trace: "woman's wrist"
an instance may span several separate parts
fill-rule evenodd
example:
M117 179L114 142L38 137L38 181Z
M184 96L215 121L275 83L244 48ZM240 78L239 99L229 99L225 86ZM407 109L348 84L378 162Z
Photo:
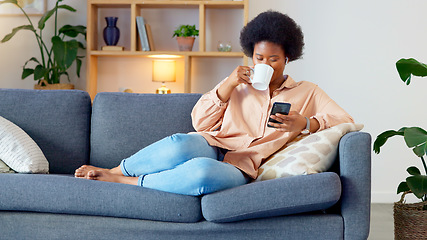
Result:
M217 95L219 99L223 102L228 102L229 98L231 97L231 93L232 93L235 87L237 87L238 84L236 85L232 83L230 83L229 78L217 89Z
M312 117L313 118L309 118L310 122L310 133L314 133L317 132L320 127L320 125L317 119Z

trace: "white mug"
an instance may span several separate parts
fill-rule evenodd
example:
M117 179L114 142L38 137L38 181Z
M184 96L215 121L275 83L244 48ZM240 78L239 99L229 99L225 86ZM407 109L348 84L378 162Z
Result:
M251 71L251 75L250 77L252 85L255 89L263 91L267 89L271 80L274 70L272 67L266 64L256 64L254 68Z

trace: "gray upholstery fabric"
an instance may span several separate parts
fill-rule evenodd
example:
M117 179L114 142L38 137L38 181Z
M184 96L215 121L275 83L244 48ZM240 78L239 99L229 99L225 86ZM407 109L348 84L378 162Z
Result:
M87 92L76 90L48 90L0 89L0 115L22 128L38 145L48 160L51 173L62 173L69 174L74 173L75 169L89 162L89 144L90 126L91 100Z
M225 223L216 223L203 220L200 198L167 193L135 186L78 179L68 176L48 175L0 174L0 239L179 239L348 239L353 240L366 239L369 231L371 176L371 139L368 133L356 132L347 134L340 141L338 158L331 172L285 179L280 179L250 184L203 197L203 212L208 219L216 221L236 221ZM55 173L71 173L82 164L90 163L105 167L115 167L120 161L147 145L173 133L192 131L190 112L201 94L176 94L164 96L149 94L99 93L94 103L92 125L90 129L91 107L89 94L79 91L43 91L8 89L0 89L0 114L25 130L39 145L51 164L51 170ZM339 182L342 187L340 200L329 209L339 195ZM89 146L92 151L93 162L89 162ZM289 194L298 190L301 195ZM337 176L333 171L339 175L340 181L336 182ZM312 211L327 208L326 211ZM279 206L277 210L271 210L275 206ZM293 213L293 215L276 216Z
M343 239L343 221L341 216L336 214L304 214L251 220L222 224L203 221L195 223L174 223L129 219L105 217L34 213L0 212L0 235L6 239L35 240L54 239L69 240L82 239L99 239L106 240L129 239L160 240L220 240L224 239L231 240L265 240L278 239L301 240L336 240Z
M0 209L8 211L23 211L57 213L77 214L142 219L162 221L179 222L197 222L202 218L200 208L200 199L195 197L168 193L131 185L96 181L75 178L70 176L26 174L0 174Z
M98 93L93 104L91 143L91 164L102 167L112 168L118 165L121 160L128 157L144 147L167 136L177 133L186 133L194 130L191 121L191 112L193 107L200 97L200 94L170 94L166 95L150 94L108 93Z
M341 180L343 187L343 192L341 200L341 213L343 217L345 225L345 239L365 239L369 236L370 220L371 179L371 137L369 133L361 132L354 132L345 135L342 138L339 145L340 173Z
M253 183L207 195L202 197L202 211L203 215L208 221L217 222L230 222L248 219L286 215L326 209L332 206L340 199L341 193L341 186L339 177L336 173L328 172L317 174L276 179Z

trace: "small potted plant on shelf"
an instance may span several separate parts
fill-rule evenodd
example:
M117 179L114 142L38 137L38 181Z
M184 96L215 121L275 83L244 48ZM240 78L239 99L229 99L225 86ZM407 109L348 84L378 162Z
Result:
M31 75L34 75L34 80L39 82L35 86L36 89L70 89L75 87L71 84L60 84L60 77L64 75L70 80L68 70L75 61L76 65L76 73L79 78L83 56L78 55L78 49L85 49L84 43L75 39L81 34L86 39L86 27L81 25L76 26L68 25L64 25L58 31L58 10L61 9L76 12L76 9L64 4L59 4L64 0L57 0L54 7L43 15L39 20L37 25L34 25L28 15L17 0L2 0L0 5L8 3L16 5L23 13L30 24L16 27L0 41L4 43L11 39L21 30L28 30L34 33L40 52L40 59L36 57L32 57L24 64L21 78L24 79ZM54 27L53 35L50 39L50 45L43 37L43 32L46 23L52 16L54 19ZM33 68L28 65L35 65Z
M427 168L425 158L427 154L427 131L419 127L404 127L396 131L392 130L386 131L377 136L373 147L376 154L380 153L380 149L390 137L397 136L403 136L405 142L408 148L411 148L416 156L420 158L424 169L424 175L416 166L407 167L407 172L411 175L398 185L397 193L403 193L400 201L394 204L395 239L418 239L427 235L427 226L426 222L427 216ZM427 76L427 65L414 59L400 59L396 64L400 77L409 86L411 79L411 75L424 77ZM405 195L411 193L422 201L418 203L408 204L404 202Z
M195 25L180 25L174 32L173 37L177 37L178 46L180 51L192 51L193 46L195 39L196 36L199 36L199 30L197 30Z

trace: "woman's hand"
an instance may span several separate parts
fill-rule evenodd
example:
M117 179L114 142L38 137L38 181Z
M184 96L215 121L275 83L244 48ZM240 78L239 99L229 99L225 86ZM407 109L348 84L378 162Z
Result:
M276 130L286 132L299 132L303 130L306 126L307 123L305 117L304 117L297 112L295 111L291 111L288 115L284 115L279 113L269 116L273 119L281 123L273 123L271 122L268 124L276 128Z
M234 88L241 84L251 84L250 78L251 72L251 68L247 66L238 66L230 75L224 83L218 88L217 93L218 96L221 101L226 102L228 101Z
M251 68L247 66L238 66L229 76L227 81L229 81L230 85L236 87L241 84L251 84L250 78L251 72Z

